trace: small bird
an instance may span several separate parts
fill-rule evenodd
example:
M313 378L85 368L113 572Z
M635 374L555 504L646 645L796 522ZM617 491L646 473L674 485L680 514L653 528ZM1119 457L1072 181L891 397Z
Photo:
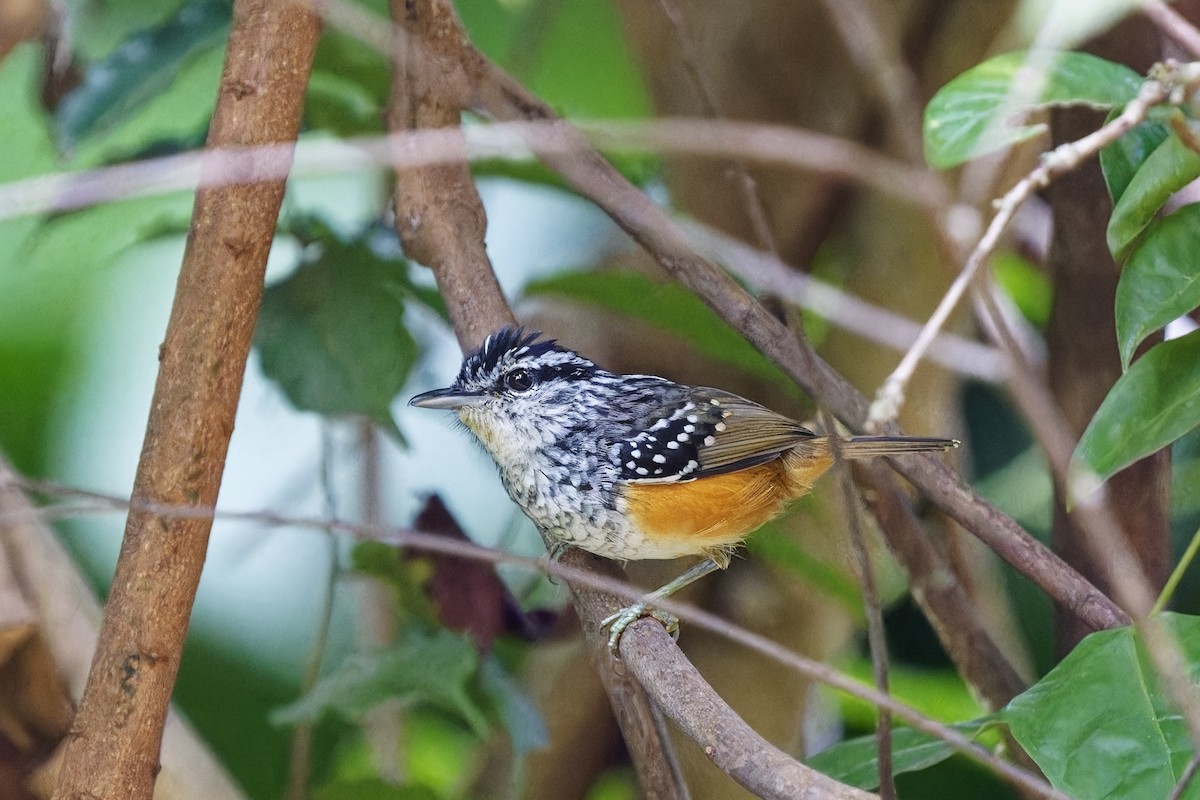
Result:
M410 406L453 410L494 459L509 496L539 528L553 556L569 545L619 561L703 555L705 559L663 587L604 620L614 654L624 629L641 616L654 616L675 636L679 621L652 605L706 574L728 566L732 552L751 533L806 493L835 460L945 450L959 445L953 439L888 436L837 438L816 434L792 420L744 398L718 389L678 384L658 376L614 374L538 333L508 326L489 336L477 351L467 356L453 385L413 397Z

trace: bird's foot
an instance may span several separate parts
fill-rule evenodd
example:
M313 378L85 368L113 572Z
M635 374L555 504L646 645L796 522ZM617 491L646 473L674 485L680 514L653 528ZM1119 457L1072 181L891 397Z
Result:
M608 646L611 654L619 659L619 642L625 630L634 622L643 617L650 617L658 621L662 624L673 639L678 640L679 632L679 619L673 615L644 603L637 603L626 607L604 619L601 623L601 630L609 628Z

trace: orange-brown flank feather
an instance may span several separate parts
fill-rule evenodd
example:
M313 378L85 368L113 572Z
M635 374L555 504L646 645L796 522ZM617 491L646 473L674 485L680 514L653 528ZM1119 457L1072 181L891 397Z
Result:
M791 450L764 464L733 472L705 477L689 482L657 484L632 483L623 488L629 514L637 529L644 533L647 544L660 553L649 557L668 558L686 555L702 554L712 557L723 566L728 563L728 552L750 533L784 511L788 504L809 492L813 484L833 464L831 455L825 447L821 453L804 454Z

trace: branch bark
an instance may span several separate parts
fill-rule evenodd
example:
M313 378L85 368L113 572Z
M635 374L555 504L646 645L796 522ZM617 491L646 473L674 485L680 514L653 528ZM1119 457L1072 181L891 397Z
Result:
M285 186L279 179L199 191L172 310L160 356L161 364L132 495L137 501L211 508L216 502L262 290L265 267ZM103 798L149 800L159 768L161 737L211 527L209 518L177 519L131 510L101 630L99 644L53 796L61 800ZM319 19L307 9L288 0L237 0L218 99L208 138L208 146L248 146L294 141L299 127L308 73L320 28Z
M434 166L398 170L395 192L396 227L408 256L432 269L462 349L467 352L478 346L491 331L516 322L495 277L484 246L486 216L463 152L462 160ZM461 53L473 51L451 4L442 0L391 0L390 11L396 30L392 52L394 71L388 121L392 133L437 128L460 138L460 117L471 91ZM646 796L658 800L686 800L688 794L659 711L651 704L643 688L625 674L614 669L598 622L621 606L613 597L575 588L576 609L597 662L598 671ZM622 579L618 565L573 549L562 561L582 569Z

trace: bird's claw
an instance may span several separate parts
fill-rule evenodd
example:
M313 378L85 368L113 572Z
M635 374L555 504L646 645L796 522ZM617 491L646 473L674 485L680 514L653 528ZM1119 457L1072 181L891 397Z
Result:
M643 603L637 603L626 607L602 620L600 627L609 629L608 646L611 654L619 659L619 642L625 630L634 622L643 617L650 617L661 623L674 640L678 640L679 632L679 619L673 615Z

